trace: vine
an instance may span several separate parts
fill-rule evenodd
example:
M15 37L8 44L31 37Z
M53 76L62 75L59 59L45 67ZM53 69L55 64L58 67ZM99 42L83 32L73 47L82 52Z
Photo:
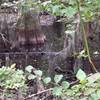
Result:
M85 47L88 57L88 59L93 68L95 72L98 72L95 65L94 64L91 58L90 51L89 52L89 47L87 39L86 32L84 27L83 20L81 14L80 8L80 4L78 0L76 0L78 9L78 11L80 19L81 27L82 25L84 39Z

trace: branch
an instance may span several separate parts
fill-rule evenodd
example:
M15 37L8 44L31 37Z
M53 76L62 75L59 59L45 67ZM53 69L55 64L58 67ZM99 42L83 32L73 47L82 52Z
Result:
M0 33L1 36L3 41L4 41L5 44L6 41L9 42L4 36L4 34Z
M26 100L33 97L41 94L52 90L54 88L49 88L51 89L47 89L42 91L35 94L33 94L25 98L24 100Z
M49 89L44 90L35 94L33 94L23 99L26 100L35 96L39 95L43 93L49 92L49 91L53 90L53 88L49 88ZM79 80L77 80L72 82L71 81L70 86L76 85L75 84L79 83ZM59 87L60 87L60 86L59 85Z

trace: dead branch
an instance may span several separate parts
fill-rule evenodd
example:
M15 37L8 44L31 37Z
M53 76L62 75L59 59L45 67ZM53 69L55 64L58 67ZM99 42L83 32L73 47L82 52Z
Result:
M49 88L51 89L47 89L42 91L35 94L33 94L25 98L24 100L26 100L33 97L41 94L44 93L51 91L53 88Z

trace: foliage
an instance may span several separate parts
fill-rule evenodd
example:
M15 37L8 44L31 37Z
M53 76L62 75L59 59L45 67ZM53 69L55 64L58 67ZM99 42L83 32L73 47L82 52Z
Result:
M26 67L26 70L28 73L27 75L28 75L28 79L31 80L33 79L33 80L37 78L39 78L41 82L42 81L44 83L44 85L47 85L52 83L52 79L50 77L46 77L43 75L43 71L40 70L36 70L36 69L32 71L32 68L31 71L29 70L30 69L30 65ZM54 95L60 95L62 93L62 91L64 88L69 88L69 82L66 81L61 81L63 79L63 75L55 75L53 79L55 81L53 82L54 88L52 89L52 92ZM29 78L30 75L33 77ZM61 86L58 84L61 83ZM33 72L33 74L32 73ZM31 66L32 67L32 66ZM28 68L29 68L29 69Z
M28 12L28 11L32 10L34 14L35 13L39 13L41 8L41 4L37 1L27 0L23 0L25 1L21 1L21 2L17 4L17 6L21 12L22 13Z
M47 2L47 5L43 5L45 6L45 10L49 11L50 13L57 16L61 16L72 17L76 14L78 13L77 5L77 1L76 3L77 0L50 0L51 2L44 1ZM79 2L81 7L81 11L83 19L88 20L89 21L93 19L93 16L100 14L99 12L100 6L100 0L78 0Z
M0 87L8 89L17 89L24 86L25 84L25 79L26 81L24 74L24 72L23 71L18 69L16 70L14 63L13 65L10 66L12 67L8 67L2 66L4 67L0 68Z
M80 69L77 73L77 75L75 76L79 77L80 81L80 83L72 86L71 88L66 90L64 94L65 95L71 98L72 97L77 98L74 100L80 100L80 99L84 100L86 97L86 100L88 99L91 100L99 100L100 98L98 94L100 85L99 86L100 82L100 73L93 74L89 76L86 76L86 74ZM81 82L85 81L85 83L84 84ZM86 77L83 78L84 75ZM77 76L80 75L82 76ZM97 77L98 75L98 79ZM73 100L72 98L71 100Z
M51 82L51 78L49 77L47 77L43 79L43 81L46 85L47 84Z
M55 75L54 80L57 85L61 80L63 77L63 75Z
M43 71L34 69L31 65L30 65L26 67L26 71L25 73L21 70L16 70L15 68L15 64L12 65L10 66L12 67L4 67L4 65L1 69L0 67L0 86L6 89L17 89L24 86L25 85L26 77L27 77L27 75L29 80L33 80L39 78L39 82L40 81L44 83L44 86L46 86L50 84L52 84L53 88L52 86L51 89L50 89L53 95L61 97L62 99L63 100L65 97L71 99L69 100L73 100L73 97L76 100L80 100L86 98L90 99L91 100L99 100L100 98L100 73L90 74L92 75L87 76L85 72L81 69L79 69L76 75L76 77L78 81L76 81L73 85L73 81L72 83L67 82L69 81L64 80L63 75L55 75L53 79L54 81L49 77L45 77L45 74L44 76ZM23 75L26 74L25 76Z
M56 16L64 16L70 18L74 17L74 15L78 13L77 4L77 0L42 0L44 1L40 0L26 0L24 1L20 1L18 4L19 9L23 10L21 11L26 11L31 9L32 8L33 8L35 12L46 11L47 11L52 14ZM81 8L81 11L82 17L85 21L89 21L93 20L94 16L99 16L100 14L100 0L78 0L80 4ZM7 1L5 0L2 2Z
M100 73L93 74L89 76L87 76L85 72L80 69L79 70L76 75L77 79L78 77L79 83L77 83L74 85L70 87L70 83L66 81L63 81L61 85L57 87L55 87L53 88L53 92L51 92L55 95L60 96L63 98L64 96L72 98L73 96L73 98L77 98L74 100L79 100L86 97L90 98L90 99L94 97L95 96L98 98L97 100L99 100L100 98L99 97L98 95L99 91L100 84L99 86L100 82ZM74 99L70 99L72 100Z
M77 79L81 81L79 82L82 83L86 80L86 75L80 68L76 75Z
M63 100L65 98L70 98L67 100L71 99L69 100L73 100L74 97L74 100L83 100L87 99L94 100L99 100L100 98L100 73L90 74L92 75L87 76L85 72L81 69L79 69L76 75L77 80L76 83L73 84L73 82L71 83L67 82L69 81L64 80L63 75L55 75L53 79L55 81L51 81L51 78L49 77L44 77L43 72L42 73L42 75L38 76L38 75L41 71L39 70L40 71L36 70L38 72L39 72L37 75L35 72L35 77L35 78L40 77L40 81L44 82L44 85L54 84L53 85L52 89L51 87L52 94L56 96L60 96L62 99ZM28 72L33 75L34 75L34 74L30 73L30 71ZM28 67L27 68L28 70Z
M26 1L22 1L18 3L18 8L22 10L24 12L25 12L31 9L31 8L34 9L34 12L47 11L51 14L55 15L56 16L61 16L65 17L70 18L74 17L78 12L77 5L77 0L42 0L44 1L40 0L35 1L37 0L32 1L34 0L24 0ZM80 4L81 8L81 12L82 16L85 21L89 21L93 20L94 16L100 15L99 11L100 7L100 0L78 0Z
M71 17L77 12L76 7L72 6L67 6L66 8L66 4L65 6L60 0L51 0L51 2L47 3L46 7L45 5L42 6L45 6L45 10L46 10L52 14L56 16L66 16Z

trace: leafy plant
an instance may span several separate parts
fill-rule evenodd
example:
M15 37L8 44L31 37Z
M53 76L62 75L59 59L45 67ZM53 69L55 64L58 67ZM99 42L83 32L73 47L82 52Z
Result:
M55 75L54 80L57 85L61 80L63 77L63 75Z
M40 79L40 81L44 82L44 85L52 84L54 86L49 89L52 93L52 94L56 96L60 96L62 98L66 96L68 98L70 98L70 100L74 100L72 98L76 98L75 100L79 100L85 98L93 99L94 100L94 98L99 98L100 98L99 94L100 92L100 73L91 74L90 76L87 76L85 72L81 69L79 69L76 75L77 80L76 83L72 84L74 83L69 83L68 81L64 80L63 75L55 75L53 79L55 81L53 82L50 77L45 77L43 73L43 71L34 69L34 67L32 70L32 66L27 66L26 71L30 74L27 74L31 77L27 79L35 80L33 79L38 78ZM33 73L32 75L32 71L33 69ZM96 99L98 100L100 99Z
M47 84L51 82L51 78L49 77L47 77L43 79L43 81L46 85Z
M15 65L11 65L11 67L7 67L3 66L4 67L0 68L0 85L2 88L11 89L17 89L24 86L25 84L25 79L26 81L24 74L24 72L23 71L18 69L16 70L17 69L13 66Z
M62 94L63 92L62 93L63 89L65 89L69 88L70 85L69 82L65 81L62 81L61 83L62 78L63 80L63 75L55 75L53 79L55 81L53 82L50 77L46 77L43 75L43 71L39 70L37 70L35 69L34 71L34 67L32 70L32 65L31 67L30 65L26 67L26 71L28 72L27 76L28 74L28 79L31 80L35 80L33 79L39 78L41 82L42 81L44 84L45 85L52 84L55 86L51 89L49 90L52 90L52 93L57 96ZM61 84L61 85L58 84L62 83ZM29 68L29 69L28 70L28 68ZM33 74L32 75L32 73L33 73Z
M86 74L83 70L79 69L76 75L77 79L80 80L80 83L84 83L82 82L86 81Z

